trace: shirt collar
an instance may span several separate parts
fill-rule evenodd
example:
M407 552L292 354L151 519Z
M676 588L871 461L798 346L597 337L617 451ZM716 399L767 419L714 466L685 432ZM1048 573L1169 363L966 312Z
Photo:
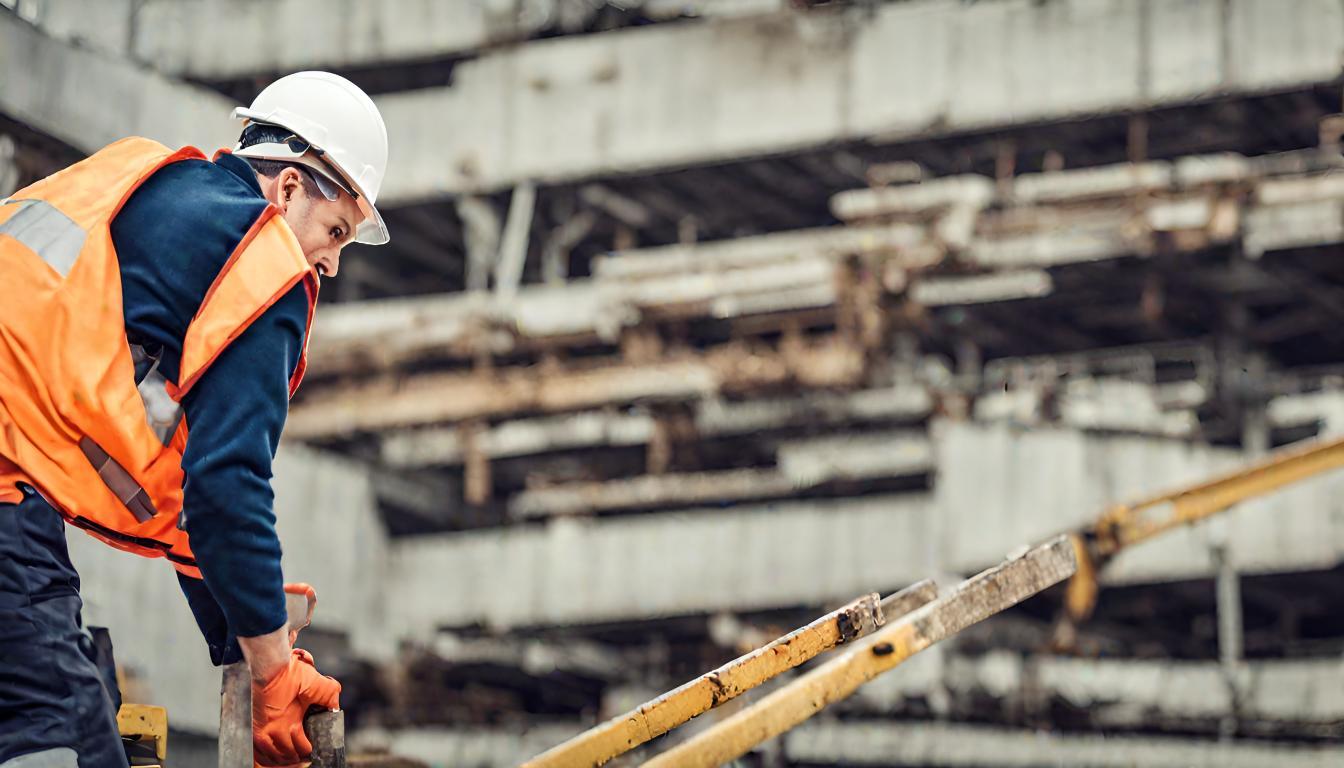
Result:
M214 159L215 163L233 173L260 197L263 193L255 172L247 161L228 152L219 152Z

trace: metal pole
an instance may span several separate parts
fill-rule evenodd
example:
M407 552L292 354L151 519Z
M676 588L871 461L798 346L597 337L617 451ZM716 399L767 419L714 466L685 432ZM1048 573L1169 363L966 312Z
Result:
M245 660L223 666L221 689L221 711L219 741L219 768L250 768L254 767L251 701L252 692L250 670Z
M936 586L926 579L879 602L877 594L862 597L785 636L579 735L524 764L523 768L553 768L600 765L686 722L700 714L838 645L870 633L887 619L901 616L933 600L937 593Z
M1217 569L1216 585L1219 655L1222 674L1229 693L1230 706L1229 711L1221 720L1219 730L1220 740L1230 740L1235 736L1241 704L1241 689L1238 673L1243 656L1244 634L1239 576L1225 542L1211 548Z
M304 721L304 728L313 747L310 768L346 768L346 758L344 728L344 711L336 710L309 715Z
M1076 568L1073 546L1067 536L1062 536L964 582L952 593L920 608L899 621L887 625L822 666L794 680L753 705L720 722L708 730L644 763L646 768L697 768L721 765L744 754L758 744L791 729L825 707L849 696L853 691L922 650L1071 576Z

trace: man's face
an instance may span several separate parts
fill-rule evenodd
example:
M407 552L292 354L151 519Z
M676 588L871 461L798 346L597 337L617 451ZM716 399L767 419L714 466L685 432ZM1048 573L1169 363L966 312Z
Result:
M353 240L355 228L363 217L356 202L344 191L339 192L337 199L332 201L319 194L310 194L300 171L288 166L276 177L273 188L267 196L280 210L286 222L295 235L308 262L326 276L337 275L341 248Z

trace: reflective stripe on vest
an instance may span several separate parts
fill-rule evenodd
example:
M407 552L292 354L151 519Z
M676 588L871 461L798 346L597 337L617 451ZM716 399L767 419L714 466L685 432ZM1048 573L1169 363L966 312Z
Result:
M6 235L15 239L37 254L62 277L66 277L80 254L87 236L81 227L59 210L45 201L35 200L6 200L0 202L4 206L18 206L18 210L0 225L0 235Z
M137 389L144 405L148 425L163 445L168 446L183 417L184 409L167 393L168 381L158 370L161 356L150 354L142 345L130 344L130 350L136 373ZM81 439L79 446L106 485L142 524L159 513L150 497L128 471L92 440L86 436Z
M78 768L76 751L67 747L58 747L25 754L0 763L0 768Z
M184 480L181 464L189 433L179 402L224 350L299 280L308 285L309 319L316 296L316 276L284 220L269 206L229 257L185 330L177 386L163 378L155 347L127 335L120 290L119 262L110 235L111 222L138 186L164 166L205 157L190 147L175 152L147 139L131 138L112 144L83 161L0 200L0 306L24 306L24 311L0 314L0 475L31 483L70 522L115 547L147 556L165 556L183 574L199 579L186 532L181 530ZM296 386L304 369L302 353L289 385Z
M168 393L169 382L159 371L160 355L151 355L142 345L130 344L130 350L136 373L137 389L145 409L147 423L163 445L169 444L184 414L183 407Z

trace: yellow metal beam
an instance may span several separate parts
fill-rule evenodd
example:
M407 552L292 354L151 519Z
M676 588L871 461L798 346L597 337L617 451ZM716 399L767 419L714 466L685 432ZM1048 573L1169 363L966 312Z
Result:
M1071 576L1076 569L1073 545L1067 536L1061 536L962 583L953 593L920 608L898 621L889 623L836 658L807 673L695 737L645 762L645 768L696 768L721 765L746 753L754 746L801 723L825 707L849 696L854 690L922 650Z
M579 735L524 764L524 768L570 768L574 766L598 766L662 734L825 651L874 631L887 620L902 616L934 599L938 593L932 581L924 580L880 601L875 593L864 596L758 649Z
M1114 507L1106 512L1095 527L1097 551L1104 557L1175 527L1197 521L1226 510L1237 504L1333 469L1344 467L1344 438L1324 441L1311 441L1305 446L1291 446L1271 454L1267 458L1220 477L1185 488L1151 497L1132 504Z
M157 759L162 763L166 760L168 731L168 721L166 709L160 706L127 703L123 703L117 714L117 723L120 736L139 742L147 742L153 745Z
M1074 535L1079 547L1079 571L1069 586L1066 607L1070 618L1078 622L1090 616L1097 599L1097 574L1111 558L1124 549L1177 527L1200 521L1243 502L1334 469L1344 467L1344 437L1331 440L1315 440L1281 449L1261 460L1232 472L1197 484L1108 509L1097 522Z

